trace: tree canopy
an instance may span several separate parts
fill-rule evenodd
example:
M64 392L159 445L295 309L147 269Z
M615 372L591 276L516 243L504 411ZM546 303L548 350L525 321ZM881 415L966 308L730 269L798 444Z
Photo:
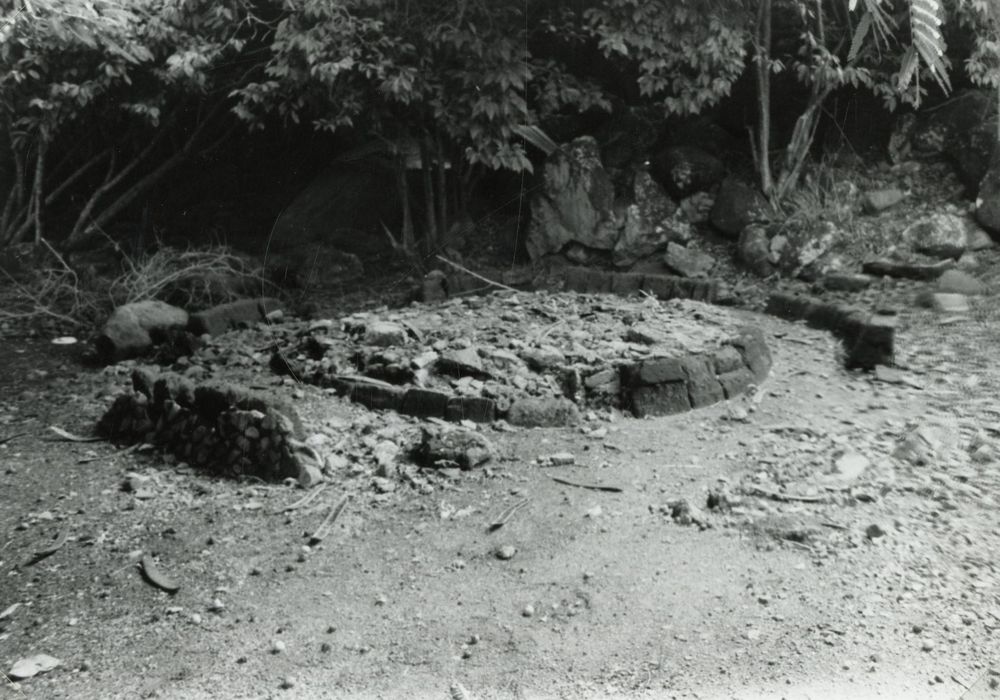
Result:
M531 171L530 142L547 148L543 130L554 116L612 109L621 92L588 63L566 60L576 52L591 52L635 86L640 99L670 115L695 115L725 99L739 80L752 76L759 108L753 138L762 188L778 200L794 187L827 95L844 87L872 90L890 107L919 104L931 91L947 91L956 75L1000 90L1000 16L993 0L500 0L36 0L0 1L0 132L11 165L0 164L0 243L45 235L46 211L70 191L85 190L62 237L72 242L93 235L181 162L226 140L241 124L253 130L300 122L328 132L347 130L376 141L399 168L406 168L405 156L425 169L424 192L430 229L440 229L458 203L446 191L447 169L469 185L482 170ZM783 156L772 164L772 76L791 75L808 97ZM965 53L946 52L949 39Z

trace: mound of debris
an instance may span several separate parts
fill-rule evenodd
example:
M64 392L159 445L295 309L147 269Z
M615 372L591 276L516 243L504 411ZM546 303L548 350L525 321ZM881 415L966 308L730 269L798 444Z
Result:
M621 408L639 416L672 414L697 408L739 395L768 376L771 356L759 330L741 324L729 310L689 300L627 299L604 295L561 293L538 295L503 292L485 296L452 299L442 304L353 314L337 322L324 319L296 329L289 324L267 328L274 344L269 366L279 374L332 389L372 409L390 409L413 416L486 422L501 418L517 426L569 425L577 422L580 408Z

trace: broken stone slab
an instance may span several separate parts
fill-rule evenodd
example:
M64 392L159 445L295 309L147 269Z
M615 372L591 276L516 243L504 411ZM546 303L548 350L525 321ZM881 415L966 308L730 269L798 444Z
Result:
M959 270L949 270L942 274L938 281L937 287L939 292L969 295L979 295L986 294L988 290L986 284L969 274Z
M886 259L880 259L864 262L862 266L862 271L869 275L920 280L934 280L941 276L945 271L953 268L955 264L954 260L949 259L934 263L925 263L897 261Z
M189 324L189 315L185 310L157 300L148 300L120 306L113 311L95 342L98 357L104 362L115 362L144 355L153 348L156 332L165 333L173 329L182 329Z
M492 376L488 371L484 370L479 353L474 347L450 350L445 352L436 360L435 367L439 373L457 377L463 377L468 376L480 379L488 379Z
M205 334L216 336L237 328L265 320L268 314L275 310L283 308L281 302L274 298L261 298L259 299L244 299L216 306L209 309L191 314L188 324L188 330L197 336Z
M575 425L579 422L580 416L578 406L568 399L561 397L549 397L547 398L521 398L513 401L505 416L508 423L522 427L559 427Z
M965 294L933 292L923 292L918 294L915 300L916 305L945 313L968 313L970 309L968 298Z

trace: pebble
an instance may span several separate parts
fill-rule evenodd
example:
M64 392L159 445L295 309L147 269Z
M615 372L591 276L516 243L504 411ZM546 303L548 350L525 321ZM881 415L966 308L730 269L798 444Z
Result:
M212 601L209 607L209 611L215 613L220 613L224 611L226 606L224 602L217 598Z
M877 523L873 523L866 528L865 532L868 539L873 540L882 537L886 535L886 531Z
M280 654L285 652L286 648L286 644L281 640L273 640L271 647L271 654Z
M517 549L513 546L508 544L499 546L496 548L495 553L496 558L502 560L510 560L515 556Z
M199 625L202 623L202 619L201 615L197 613L193 613L190 617L191 624Z
M296 683L295 679L290 676L285 676L281 682L281 689L290 689L294 687Z
M522 616L528 618L532 617L535 613L534 605L528 604L522 610Z
M921 650L925 652L930 652L936 647L933 641L928 639L923 641L921 645Z

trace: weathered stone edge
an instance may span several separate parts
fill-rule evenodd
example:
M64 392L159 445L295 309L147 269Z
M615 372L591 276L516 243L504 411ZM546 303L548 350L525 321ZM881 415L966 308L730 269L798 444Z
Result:
M893 366L894 362L894 347L897 318L896 313L878 314L867 313L849 306L824 302L816 298L805 295L777 292L770 295L765 312L787 320L802 320L812 327L829 331L842 341L845 351L845 366L849 369L872 369L877 365Z
M268 481L278 481L291 477L308 486L322 479L318 457L300 441L303 436L302 424L293 407L284 402L235 385L211 383L196 385L185 378L172 373L157 374L141 368L134 371L132 377L133 391L120 395L98 421L97 434L106 439L125 444L148 443L161 448L196 467L227 476L256 476Z

